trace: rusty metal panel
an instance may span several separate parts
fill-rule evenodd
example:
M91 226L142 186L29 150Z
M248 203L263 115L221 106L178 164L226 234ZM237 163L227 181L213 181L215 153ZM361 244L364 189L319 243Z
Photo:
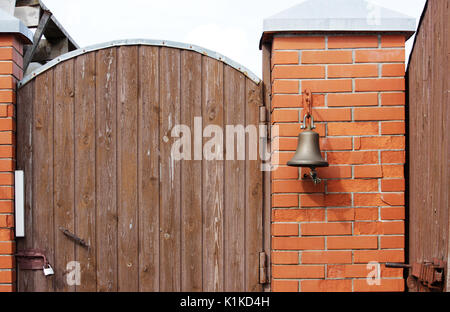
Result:
M18 90L17 167L24 171L27 194L25 198L26 237L17 241L20 250L43 249L56 274L45 277L42 270L31 271L18 268L18 291L219 291L262 291L266 266L259 257L264 250L263 203L264 186L259 157L255 160L248 159L250 139L245 139L246 158L227 160L225 147L220 152L221 156L210 162L204 155L199 161L194 147L196 120L201 122L200 137L204 146L211 138L203 135L203 128L211 124L222 126L224 141L226 137L225 125L259 126L262 86L240 70L216 58L191 50L168 46L132 44L113 46L81 53L58 63L39 74ZM176 160L172 148L178 137L172 133L177 124L188 125L191 130L192 155L190 159ZM68 280L77 266L81 275L80 282Z
M450 170L450 138L448 130L450 128L449 97L450 81L449 52L449 27L450 13L449 2L444 0L428 1L417 35L415 45L410 60L408 73L409 89L409 148L408 152L409 174L409 263L419 263L429 261L435 258L448 263L450 254L449 241L449 192ZM447 267L445 267L446 290L450 291L450 278Z

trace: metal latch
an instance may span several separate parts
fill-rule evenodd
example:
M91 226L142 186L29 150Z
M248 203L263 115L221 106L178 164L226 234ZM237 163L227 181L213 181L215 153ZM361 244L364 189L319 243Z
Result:
M18 251L15 255L19 269L24 270L41 270L45 267L48 267L48 262L43 250L37 249L29 249L23 250Z
M386 267L393 268L406 268L411 269L410 274L408 278L407 284L409 289L417 289L421 286L434 290L443 290L443 282L445 263L444 261L437 259L433 259L433 261L425 261L422 263L407 264L395 263L385 263Z

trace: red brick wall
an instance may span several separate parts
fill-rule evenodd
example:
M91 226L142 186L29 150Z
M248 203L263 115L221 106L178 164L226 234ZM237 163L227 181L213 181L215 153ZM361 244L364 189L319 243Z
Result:
M15 250L14 237L14 207L13 203L14 197L15 144L15 120L14 116L15 106L15 91L16 81L22 79L23 45L14 35L4 34L0 34L0 292L5 291L13 291L15 279L14 260L13 254Z
M280 137L276 140L280 167L272 174L272 291L404 291L403 269L387 269L383 262L404 262L404 224L405 94L404 66L405 56L403 36L389 35L340 36L334 35L300 36L275 36L272 48L272 122L279 127ZM301 179L306 170L286 166L286 162L292 157L296 149L301 117L301 92L308 87L313 93L313 114L321 141L322 154L328 161L331 167L318 169L319 176L324 179L320 185L314 186L310 179ZM373 268L367 268L367 264L372 261L380 262L381 285L369 286L365 278Z

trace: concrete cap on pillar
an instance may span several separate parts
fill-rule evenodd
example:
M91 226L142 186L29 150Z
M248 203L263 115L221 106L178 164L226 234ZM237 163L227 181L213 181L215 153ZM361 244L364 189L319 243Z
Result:
M27 27L25 25L22 21L6 12L0 8L0 34L7 34L5 33L16 34L25 44L29 44L33 43L33 34L31 30Z
M307 0L293 7L272 16L264 20L262 42L269 40L274 33L287 33L285 32L298 33L336 32L343 33L369 33L374 32L381 33L385 32L392 33L403 33L407 39L413 35L416 29L416 19L398 12L385 8L379 6L369 1L363 0Z

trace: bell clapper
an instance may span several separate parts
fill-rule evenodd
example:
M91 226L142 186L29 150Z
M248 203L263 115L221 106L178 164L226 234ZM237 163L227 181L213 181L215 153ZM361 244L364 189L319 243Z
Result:
M321 183L322 181L318 176L317 172L315 168L311 168L310 175L313 180L314 184L317 185Z

